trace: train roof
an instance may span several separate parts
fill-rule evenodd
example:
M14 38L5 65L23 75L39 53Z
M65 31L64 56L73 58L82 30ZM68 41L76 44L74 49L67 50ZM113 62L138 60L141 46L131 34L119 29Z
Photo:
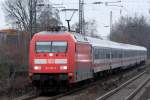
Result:
M76 41L83 42L89 42L92 46L99 47L112 48L116 49L114 48L118 49L133 50L138 50L147 51L147 49L145 47L134 45L122 43L120 43L108 40L98 39L100 38L95 38L87 36L82 35L78 33L72 32L70 32L72 33L63 31L57 32L44 31L42 32L37 33L42 35L55 34L68 34L73 35L76 40Z
M133 50L141 50L146 51L147 49L145 47L134 45L122 43L120 43L108 40L98 39L100 38L95 38L87 36L84 36L80 34L74 33L73 33L77 41L87 42L88 41L92 46L99 47L112 48L116 49L114 48L118 49Z

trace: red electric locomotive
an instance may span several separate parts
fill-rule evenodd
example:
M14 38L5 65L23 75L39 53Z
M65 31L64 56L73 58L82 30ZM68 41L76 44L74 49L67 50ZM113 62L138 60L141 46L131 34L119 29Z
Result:
M56 32L58 33L52 32L42 32L35 34L30 44L30 52L29 56L30 60L29 59L30 64L29 73L30 77L32 80L33 84L37 87L46 89L52 89L50 90L66 87L64 86L69 86L69 84L79 81L87 79L92 78L92 74L91 71L92 71L91 64L92 64L91 59L91 48L92 48L87 41L83 42L77 42L77 41L74 36L67 32Z

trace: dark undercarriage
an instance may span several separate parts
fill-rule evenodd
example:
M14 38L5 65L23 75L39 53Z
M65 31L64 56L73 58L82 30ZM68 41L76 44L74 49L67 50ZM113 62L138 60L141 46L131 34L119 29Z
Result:
M39 90L42 92L58 92L56 93L60 92L63 92L68 90L69 86L68 78L67 74L34 74L32 78L33 85Z

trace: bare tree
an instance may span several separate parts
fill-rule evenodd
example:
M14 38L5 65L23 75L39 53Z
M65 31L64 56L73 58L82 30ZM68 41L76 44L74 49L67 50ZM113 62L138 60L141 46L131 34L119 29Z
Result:
M150 26L147 21L147 20L144 16L136 17L138 16L133 17L129 17L127 16L125 17L121 17L119 21L115 24L114 25L114 26L110 35L110 39L114 41L126 43L132 44L139 45L147 47L148 50L150 50L150 42L149 44L150 38L150 33L149 35L150 30Z
M34 0L6 0L4 5L4 9L6 13L6 16L9 16L7 17L16 21L20 22L19 25L20 23L20 28L25 29L23 30L29 31L29 29L30 25L29 25L33 18L35 17L33 13L33 8L32 10L33 6L33 1L32 3L30 2ZM31 15L31 12L33 16L31 17L30 13ZM34 3L36 3L35 1Z
M47 28L51 27L56 26L61 26L62 23L60 22L60 18L58 14L60 12L56 9L53 9L52 5L48 5L50 4L47 5L43 7L43 11L39 13L41 14L36 18L38 19L37 22L37 26L39 31L44 30L50 30ZM56 11L53 11L54 10Z
M36 29L41 27L38 26L37 28L37 23L40 24L47 23L47 22L51 23L50 21L47 21L46 17L47 17L53 21L53 20L58 22L57 23L60 23L58 12L56 10L52 10L52 6L50 9L47 7L44 8L43 6L38 6L42 3L45 7L46 6L51 4L46 4L49 2L43 2L46 0L6 0L4 3L4 9L6 13L7 18L12 20L12 19L16 21L14 22L18 22L19 26L19 28L25 31L30 34L30 37L32 37L34 32L38 31ZM43 23L39 23L42 18L39 18L39 16L43 17L44 20L44 18L46 19L41 22ZM54 24L56 24L56 23L52 23ZM44 30L43 27L42 29Z

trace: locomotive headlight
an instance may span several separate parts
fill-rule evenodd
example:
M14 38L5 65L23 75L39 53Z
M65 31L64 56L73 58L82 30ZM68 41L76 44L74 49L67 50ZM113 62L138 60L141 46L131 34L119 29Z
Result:
M69 68L66 66L60 66L60 69L63 70L67 70Z
M41 70L41 66L34 66L34 70Z
M47 64L47 59L34 59L34 64Z

